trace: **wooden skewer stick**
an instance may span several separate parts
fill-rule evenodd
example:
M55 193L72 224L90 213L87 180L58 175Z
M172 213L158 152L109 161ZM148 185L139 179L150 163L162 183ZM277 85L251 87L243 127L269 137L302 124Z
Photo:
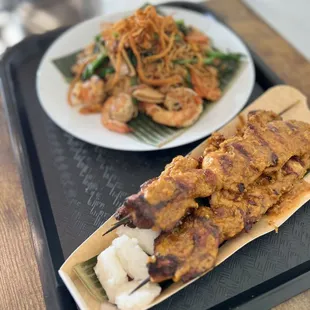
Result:
M150 277L147 278L140 283L129 295L129 296L131 295L145 285L149 282L150 282Z
M111 232L120 226L126 224L130 222L130 220L131 216L129 215L127 215L127 216L115 223L110 229L105 232L102 236L104 236Z
M289 106L279 113L279 117L280 116L287 112L293 108L301 102L299 101L297 101L295 102Z

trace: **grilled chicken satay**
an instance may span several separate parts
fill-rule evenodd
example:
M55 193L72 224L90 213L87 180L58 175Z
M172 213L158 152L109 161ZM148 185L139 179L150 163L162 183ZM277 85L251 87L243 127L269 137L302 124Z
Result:
M149 272L152 282L160 282L171 278L175 281L183 280L185 282L213 268L217 257L219 246L224 241L233 237L244 230L248 231L254 223L258 221L271 207L278 203L282 196L290 191L300 180L305 174L310 167L310 156L305 156L301 161L298 157L294 157L285 164L281 170L271 175L262 175L255 183L248 187L248 191L239 195L223 190L213 194L210 201L210 207L199 207L195 212L185 219L181 225L169 233L163 233L156 239L154 248L155 256L152 257L149 266Z
M152 228L156 230L169 231L191 210L199 207L195 200L199 197L207 197L222 189L242 192L261 175L263 171L268 175L280 169L293 155L302 156L310 151L310 125L299 121L286 121L278 120L266 121L251 119L255 114L249 117L249 121L243 132L242 136L236 136L221 143L218 150L208 153L203 159L201 170L199 161L193 158L178 156L168 165L159 177L149 181L142 185L140 192L127 198L124 204L117 212L117 220L129 215L133 225L140 228Z

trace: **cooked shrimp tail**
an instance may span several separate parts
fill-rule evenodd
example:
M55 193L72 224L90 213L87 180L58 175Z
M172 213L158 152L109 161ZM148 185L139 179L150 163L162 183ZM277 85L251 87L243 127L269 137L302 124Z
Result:
M117 96L112 96L107 99L103 106L101 114L101 121L104 126L108 129L120 133L127 133L133 130L127 125L127 122L137 115L137 108L134 104L130 95L122 93Z

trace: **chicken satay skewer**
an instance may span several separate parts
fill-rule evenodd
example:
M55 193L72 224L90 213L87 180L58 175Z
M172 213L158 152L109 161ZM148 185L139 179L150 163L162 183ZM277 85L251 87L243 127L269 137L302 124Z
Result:
M117 217L121 219L125 216L127 216L131 213L130 210L125 210L132 205L137 206L139 210L133 210L133 213L140 213L138 214L133 214L136 218L135 223L137 227L144 228L148 228L152 227L152 223L156 216L156 212L165 215L164 211L168 208L175 209L179 214L178 219L174 221L173 225L170 224L170 227L166 228L167 224L163 227L159 227L159 229L166 230L173 228L173 227L187 211L189 209L193 208L197 208L198 206L193 199L183 200L181 206L183 210L177 210L180 209L180 205L179 201L176 201L177 206L172 204L174 203L166 200L166 207L160 206L163 210L147 210L148 208L152 209L152 204L151 206L145 201L144 197L144 189L148 187L153 182L148 182L142 186L140 194L129 197L122 208L118 210L119 216ZM182 166L182 162L185 162L184 166L188 165L189 171L184 171L183 174L188 174L184 177L195 179L199 184L199 180L201 181L200 183L206 183L205 176L200 172L204 172L196 167L198 167L198 162L193 159L189 158L181 158L181 163L179 163L179 166ZM255 124L266 125L270 121L275 119L278 117L273 113L269 112L265 112L259 111L260 112L251 113L248 122L248 126L251 126L251 129L255 131ZM239 143L238 141L234 143L230 143L233 147L233 152L234 150L242 161L242 157L246 154L251 155L245 148L241 140ZM224 169L229 163L229 157L225 157L225 152L218 157L223 161L222 165ZM270 150L271 154L271 160L277 161L279 156ZM171 167L167 166L166 170L178 169L178 164L174 164L172 161ZM257 138L262 145L268 143L260 137ZM243 160L243 164L245 164L244 169L249 169L248 166L251 162L246 164ZM242 188L244 185L244 183L240 183L236 185ZM158 220L167 220L166 216L162 216L162 219L159 218ZM218 149L219 145L215 147L211 147L210 150ZM193 196L207 196L205 192L204 195L197 194ZM282 139L281 138L280 132L276 138ZM157 205L155 205L155 209L159 208L157 203ZM288 121L287 125L293 126ZM146 210L141 210L141 205ZM254 173L257 167L253 167ZM278 129L272 127L274 131ZM229 145L225 142L227 147L229 148ZM272 169L273 170L277 169L274 166ZM229 180L229 175L225 181ZM155 211L155 216L151 213ZM252 151L256 152L255 147ZM161 176L165 177L164 172ZM165 205L164 201L161 205ZM231 142L234 138L229 140ZM168 172L168 177L170 177L169 174ZM153 219L150 219L151 216ZM213 154L217 152L215 151ZM144 214L149 213L151 214Z
M279 172L275 173L273 177L263 176L254 184L250 187L246 193L242 194L240 199L237 198L227 197L220 192L214 194L211 199L211 207L201 207L188 217L184 221L179 228L177 228L170 233L163 233L156 239L155 246L155 255L152 259L149 265L149 272L152 282L160 282L171 278L175 281L183 280L185 282L213 268L216 261L217 253L220 244L236 235L244 230L249 230L252 224L258 221L268 210L282 199L283 195L289 192L305 174L310 167L310 156L301 160L297 158L290 159Z
M220 192L215 194L211 202L211 208L205 207L201 207L185 220L181 227L169 233L163 233L156 242L155 247L155 253L158 253L150 260L149 269L150 277L144 280L132 293L144 285L149 282L161 282L172 278L176 282L181 279L185 282L213 268L215 264L219 246L225 241L233 237L244 230L249 230L248 226L253 224L260 219L262 215L283 199L283 195L289 192L294 186L304 175L310 167L310 156L306 156L302 160L295 158L289 160L279 172L272 179L262 176L249 190L239 201L230 200L230 204L227 205L227 197L223 197ZM243 219L245 214L248 216L248 220ZM176 263L182 264L182 261L185 266L181 267ZM213 232L210 233L210 227L213 227ZM178 256L183 256L180 262ZM171 246L175 248L171 252Z
M199 162L193 158L180 156L174 159L171 164L167 165L165 170L160 177L144 185L139 193L128 198L118 211L117 218L121 219L131 213L133 225L140 228L152 228L156 230L169 231L186 215L189 210L198 208L195 198L209 196L213 193L222 189L236 191L245 189L252 183L264 172L270 174L278 170L294 155L301 156L310 150L310 125L302 122L290 121L273 121L264 126L250 126L246 129L243 137L235 137L222 143L219 150L208 154L203 158L202 169L199 169Z

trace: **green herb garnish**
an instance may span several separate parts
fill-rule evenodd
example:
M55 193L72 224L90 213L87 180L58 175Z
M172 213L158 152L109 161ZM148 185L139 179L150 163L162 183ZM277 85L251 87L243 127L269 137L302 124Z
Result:
M130 78L130 85L133 86L139 85L138 84L138 80L137 76L134 76Z
M107 51L104 51L96 57L97 58L87 65L83 72L81 78L83 79L81 80L86 80L90 78L95 72L95 70L99 68L103 63L104 61L108 56L106 52Z
M94 38L95 42L100 43L102 38L101 34L97 34Z
M184 20L176 20L176 24L178 28L178 30L184 34L185 35L187 35L189 32L189 28L185 25Z
M107 68L103 68L99 69L98 74L101 78L105 78L108 74L111 74L115 72L115 69L112 67L105 67Z
M193 88L191 77L190 71L188 70L187 69L187 73L185 77L185 81L187 85L189 88Z
M175 37L175 41L177 41L178 42L183 40L182 36L178 34L176 34Z
M120 35L118 32L113 32L112 35L115 39L119 39Z
M214 64L214 60L216 59L225 60L229 60L240 61L240 60L243 55L238 53L225 53L217 51L208 51L206 54L209 56L204 58L203 59L203 64L207 65L211 65ZM194 64L198 63L198 59L194 57L195 58L187 59L176 59L172 61L176 64L186 65L187 64Z
M131 48L127 48L126 51L127 54L131 63L133 66L134 67L136 68L137 64L137 60L136 57L133 52Z

